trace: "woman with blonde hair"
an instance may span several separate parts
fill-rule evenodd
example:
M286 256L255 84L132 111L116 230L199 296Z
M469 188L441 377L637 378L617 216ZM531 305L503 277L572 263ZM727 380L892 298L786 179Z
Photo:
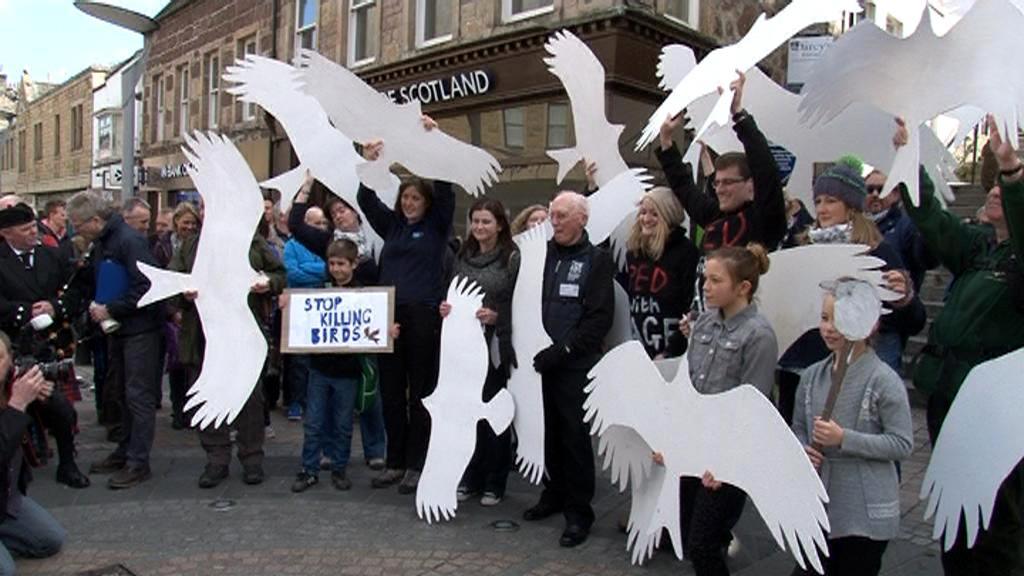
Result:
M679 356L686 350L686 340L677 329L680 319L686 316L693 296L699 252L681 226L685 216L683 208L675 194L667 187L656 187L645 194L638 205L638 213L627 242L627 283L625 287L630 299L631 321L634 334L643 344L650 357L657 358Z
M510 233L514 236L543 222L547 219L548 213L548 208L538 203L527 207L518 213L510 225Z

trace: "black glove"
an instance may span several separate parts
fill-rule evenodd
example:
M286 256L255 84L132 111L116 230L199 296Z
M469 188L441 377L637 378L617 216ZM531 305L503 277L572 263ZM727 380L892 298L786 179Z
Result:
M567 348L563 345L555 343L537 353L534 357L533 362L533 366L536 371L540 373L544 373L555 368L565 360L568 354Z

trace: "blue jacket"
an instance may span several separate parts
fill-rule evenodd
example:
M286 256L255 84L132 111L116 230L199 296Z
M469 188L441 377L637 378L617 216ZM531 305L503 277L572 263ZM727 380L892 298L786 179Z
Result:
M323 287L327 274L325 261L320 257L294 238L285 243L283 259L287 272L287 284L289 288L318 288Z
M886 242L896 250L914 283L914 289L920 291L925 273L929 269L937 267L939 262L930 252L922 236L908 215L899 205L895 205L876 221L877 226L884 236Z

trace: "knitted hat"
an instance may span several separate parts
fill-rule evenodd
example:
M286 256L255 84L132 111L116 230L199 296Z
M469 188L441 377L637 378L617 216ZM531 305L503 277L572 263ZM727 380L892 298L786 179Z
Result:
M685 217L684 209L675 194L668 187L655 187L645 194L644 199L650 200L661 217L664 219L670 230L680 225L683 221Z
M828 195L840 200L849 207L858 210L863 210L864 203L866 196L866 185L859 168L846 161L841 160L818 177L813 186L813 195L816 199L819 195Z
M0 211L0 229L26 224L35 221L35 215L31 207L24 203L20 203Z

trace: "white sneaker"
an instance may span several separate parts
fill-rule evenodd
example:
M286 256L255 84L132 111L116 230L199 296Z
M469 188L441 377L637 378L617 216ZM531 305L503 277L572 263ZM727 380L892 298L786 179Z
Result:
M484 492L484 493L480 501L481 506L490 507L498 505L503 499L502 497L492 492Z

